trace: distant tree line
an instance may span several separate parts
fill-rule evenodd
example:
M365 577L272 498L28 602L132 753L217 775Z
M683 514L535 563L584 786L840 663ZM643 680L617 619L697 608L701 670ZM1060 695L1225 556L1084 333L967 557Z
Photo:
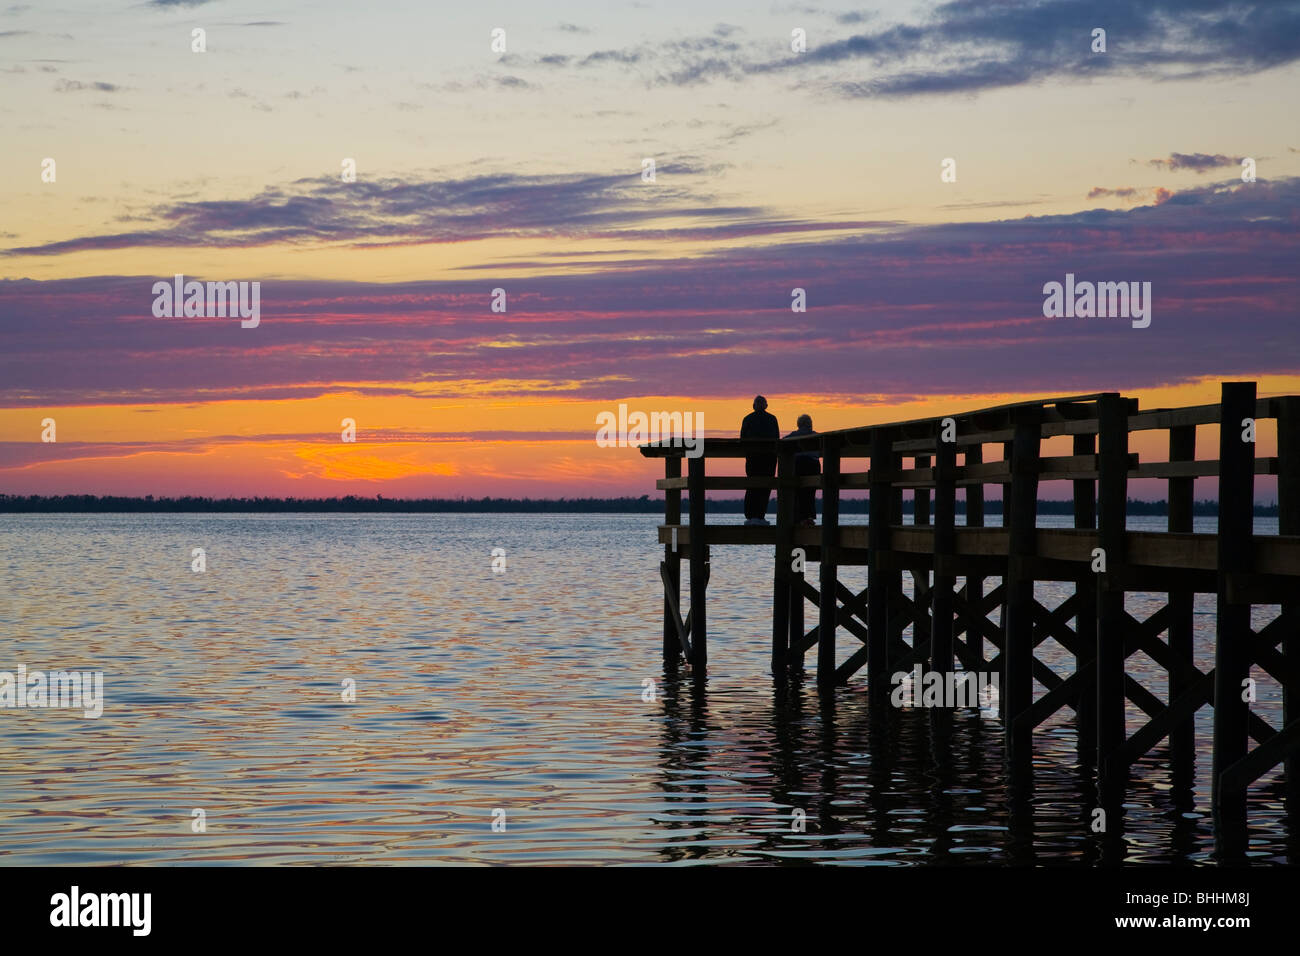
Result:
M459 513L481 512L518 513L663 513L664 499L647 496L610 498L428 498L414 499L350 496L326 498L218 498L198 496L158 497L98 496L94 495L30 496L0 494L0 513L77 512L268 512ZM1135 515L1167 515L1167 501L1128 500L1127 513ZM741 513L744 499L738 498L709 498L708 511L716 513ZM1039 514L1073 515L1073 503L1068 500L1039 500ZM841 513L866 513L869 504L866 497L843 497L840 503ZM1217 501L1207 499L1195 502L1194 514L1217 516ZM1277 517L1277 503L1254 505L1255 516ZM1001 514L1001 500L993 499L985 503L986 514ZM965 513L965 502L959 499L956 503L957 513ZM904 512L912 513L913 502L904 501ZM683 494L683 513L688 498Z
M532 499L528 498L429 498L415 499L349 496L325 498L283 498L273 497L217 498L200 496L160 497L97 496L93 495L33 496L0 495L0 512L349 512L372 513L431 512L517 512L524 513L663 512L663 500L653 501L649 497Z

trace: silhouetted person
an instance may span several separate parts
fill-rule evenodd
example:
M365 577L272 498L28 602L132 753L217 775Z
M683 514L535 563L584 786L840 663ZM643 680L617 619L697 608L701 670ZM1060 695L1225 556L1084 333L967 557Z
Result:
M755 397L753 404L754 411L743 419L740 435L740 439L761 440L775 440L781 438L777 418L766 411L768 401L760 395ZM744 508L747 525L768 525L765 515L770 494L769 488L752 488L746 490ZM776 472L778 458L774 455L746 457L746 475L750 477L774 477Z
M815 525L816 505L816 488L800 488L798 492L795 521L810 526ZM798 451L794 458L795 476L820 475L820 463L818 451ZM812 436L818 434L812 430L812 421L810 415L804 414L797 418L797 429L785 437L791 438Z

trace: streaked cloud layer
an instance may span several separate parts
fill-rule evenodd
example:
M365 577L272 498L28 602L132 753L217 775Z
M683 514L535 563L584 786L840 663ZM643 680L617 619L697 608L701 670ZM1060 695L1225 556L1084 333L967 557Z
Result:
M676 163L655 171L667 180L649 203L638 174L489 175L408 181L393 178L356 182L329 179L301 180L242 199L164 203L135 218L151 222L150 228L77 237L35 246L9 248L4 254L45 256L91 250L202 246L256 247L281 243L344 242L365 245L466 242L499 237L709 239L870 225L862 222L818 223L771 219L772 213L760 207L725 205L700 188L700 169ZM683 225L666 226L671 219Z
M977 92L1056 79L1082 83L1100 77L1130 76L1155 81L1195 79L1259 71L1294 62L1300 57L1300 10L1294 3L1161 0L1137 3L1128 0L984 3L959 0L935 6L922 15L896 20L881 11L852 10L833 15L835 26L852 28L852 32L821 43L813 30L813 45L804 55L791 57L732 23L715 27L711 35L597 51L580 56L554 54L511 60L511 66L586 69L622 67L655 84L692 85L721 80L741 81L756 74L778 74L812 90L850 97L894 97ZM1097 28L1107 31L1107 56L1097 56L1079 39ZM871 78L844 79L844 71L858 67L870 70Z
M3 284L0 319L9 331L0 401L14 405L305 397L352 385L372 393L449 398L469 389L498 397L552 394L611 400L661 390L664 379L678 377L702 398L751 392L756 381L769 390L908 395L920 391L987 393L1003 387L1010 373L1021 390L1152 386L1224 373L1293 371L1300 363L1294 308L1298 289L1300 179L1277 182L1228 183L1185 190L1156 206L939 226L898 226L831 239L801 236L694 257L647 262L529 263L544 270L526 278L494 279L489 273L455 281L376 283L283 280L263 285L263 324L254 338L228 318L154 319L151 277L101 277ZM1152 326L1139 335L1122 319L1045 319L1042 286L1069 273L1085 278L1152 281L1156 307ZM261 218L225 208L221 216L260 241L264 229L317 229L292 212L268 211ZM620 198L611 211L565 203L567 226L600 234L618 217ZM334 236L374 238L368 226L324 216ZM809 312L791 314L791 289L807 289ZM491 289L506 289L508 312L491 312Z

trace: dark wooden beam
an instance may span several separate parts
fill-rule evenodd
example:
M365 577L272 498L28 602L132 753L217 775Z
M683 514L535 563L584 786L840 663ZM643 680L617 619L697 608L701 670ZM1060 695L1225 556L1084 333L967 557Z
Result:
M1081 678L1079 695L1075 704L1076 720L1077 750L1085 766L1093 764L1096 754L1096 687L1095 683L1096 627L1096 576L1090 568L1076 579L1076 594L1082 599L1076 617L1075 633L1080 637L1080 651L1075 656L1076 674ZM1096 528L1096 483L1090 479L1072 481L1075 530L1092 530ZM1096 455L1096 436L1092 434L1080 434L1073 437L1072 450L1075 455Z
M1114 781L1105 779L1114 767L1109 758L1125 743L1126 733L1124 710L1125 638L1124 592L1111 577L1104 577L1097 582L1096 645L1097 728L1098 766L1105 785ZM1098 539L1108 572L1125 564L1128 435L1126 406L1118 395L1107 395L1098 401L1099 430ZM1104 802L1109 804L1116 794L1113 787L1108 789Z
M871 466L876 479L870 489L868 538L870 559L868 569L868 691L878 701L887 698L890 685L888 653L889 649L889 623L888 590L882 558L890 546L891 525L890 514L891 489L885 477L891 465L892 452L888 435L882 431L873 435L871 450Z
M838 616L836 587L838 570L835 551L838 546L840 456L838 450L829 448L823 452L822 558L820 565L820 590L817 680L819 688L825 691L834 687L836 682L835 637Z
M1190 665L1194 655L1194 591L1181 588L1167 592L1170 617L1168 643L1171 653ZM1174 533L1192 533L1194 526L1194 477L1177 477L1168 480L1167 491L1169 509L1167 531ZM1195 720L1190 716L1170 731L1170 758L1177 777L1189 784L1195 760ZM1194 461L1196 453L1196 425L1178 425L1169 429L1169 458L1172 463ZM1178 673L1170 670L1168 680L1168 700L1174 701L1192 686Z
M663 578L665 592L662 653L665 663L672 667L676 667L684 642L679 646L678 630L674 616L680 621L680 614L677 609L680 603L680 585L681 561L679 548L671 540L664 545ZM667 491L665 498L665 525L677 525L681 523L681 490ZM682 459L678 457L664 458L666 478L672 479L680 476Z
M780 482L777 492L777 536L774 551L771 670L774 675L782 677L786 674L790 632L791 578L796 490L785 481L794 475L794 449L786 449L779 455L777 476Z
M952 672L954 664L954 603L955 577L950 574L940 574L937 570L941 556L951 555L955 549L956 533L955 529L956 489L954 473L956 466L956 441L939 443L935 457L936 486L935 491L935 526L934 549L936 561L936 572L930 596L931 633L930 637L931 669L945 674Z
M702 481L705 475L705 457L689 458L688 474L691 481L689 491L690 549L690 560L689 564L691 607L690 612L693 621L692 652L691 663L697 678L702 677L707 667L707 620L706 597L709 576L707 535L705 531L706 505Z
M1300 536L1300 397L1285 397L1273 401L1277 423L1279 535ZM1300 717L1300 628L1293 627L1286 630L1282 639L1282 653L1292 665L1291 678L1283 682L1283 725L1291 728ZM1300 758L1293 753L1287 756L1284 771L1284 780L1292 819L1300 819ZM1300 617L1300 599L1295 588L1289 588L1281 604L1281 615L1293 618Z
M1006 706L1005 713L1007 759L1014 772L1028 773L1032 763L1032 723L1016 720L1021 714L1029 711L1033 703L1034 645L1034 582L1032 566L1035 553L1037 498L1041 434L1039 421L1026 415L1026 420L1017 423L1011 449L1012 482L1009 491L1010 508L1008 572L1005 581L1005 674L1001 697Z
M1222 386L1219 461L1218 571L1221 584L1217 595L1212 790L1217 850L1228 858L1238 856L1244 848L1246 817L1245 786L1234 785L1237 777L1224 778L1224 771L1242 761L1248 753L1249 704L1243 699L1243 686L1250 673L1250 605L1233 603L1228 596L1227 574L1253 570L1254 443L1243 439L1243 434L1255 411L1256 389L1255 382L1223 382Z

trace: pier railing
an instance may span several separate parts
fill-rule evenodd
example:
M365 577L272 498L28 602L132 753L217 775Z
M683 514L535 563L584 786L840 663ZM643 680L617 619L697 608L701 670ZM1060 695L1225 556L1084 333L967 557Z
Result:
M663 651L669 666L683 658L701 675L708 659L707 592L710 546L756 545L773 547L772 670L781 679L802 670L805 652L817 647L817 684L827 690L865 669L868 690L876 699L889 690L891 675L920 664L945 674L957 669L998 674L1008 762L1013 769L1028 769L1034 728L1066 706L1075 711L1081 749L1095 756L1102 781L1122 779L1129 765L1167 739L1172 765L1186 768L1194 758L1194 715L1203 705L1214 705L1214 803L1222 819L1244 825L1246 787L1282 761L1290 793L1295 793L1294 757L1300 749L1300 666L1300 397L1257 398L1255 382L1223 383L1220 404L1142 411L1137 400L1114 393L1067 396L911 421L887 423L772 441L706 439L696 458L671 441L641 448L642 455L664 458L665 523L659 530L665 593ZM765 527L707 523L707 491L775 490L776 523ZM1128 482L1143 479L1167 481L1168 519L1164 532L1127 529ZM1193 599L1198 592L1216 595L1215 666L1204 673L1193 662ZM1038 487L1047 480L1072 482L1073 528L1038 527ZM1268 672L1283 688L1282 728L1275 728L1252 710L1251 666ZM1277 475L1279 534L1254 534L1255 476ZM1196 478L1217 479L1219 503L1216 532L1193 532L1193 489ZM776 457L777 473L771 478L708 475L708 461ZM1163 696L1128 673L1125 660L1140 650L1168 674ZM869 523L845 526L839 521L841 493L855 489L869 493ZM810 487L822 492L822 526L809 528L796 522L796 494ZM1130 435L1163 431L1168 455L1145 462L1129 449ZM1072 673L1060 675L1035 655L1036 646L1052 637L1074 658ZM1168 600L1152 615L1140 621L1125 608L1125 593L1164 592ZM1073 594L1055 608L1044 607L1035 597L1035 581L1072 582ZM856 594L837 579L840 565L866 565L869 585ZM1218 425L1218 458L1197 459L1197 428ZM985 488L1000 485L1002 526L986 527ZM793 459L800 450L821 456L821 475L796 476ZM1265 422L1275 421L1277 455L1256 456L1257 439ZM1250 626L1253 605L1279 605L1279 615L1257 632ZM1069 435L1071 454L1044 455L1043 442ZM860 645L840 663L835 640L842 629ZM1133 733L1125 721L1126 701L1138 707L1147 721ZM681 560L689 565L689 610L681 612ZM805 602L816 605L817 624L805 631ZM913 523L903 523L904 494L912 495ZM965 499L965 523L956 522L958 489ZM818 563L816 586L805 577L804 564ZM910 596L902 587L904 573L913 578ZM682 516L682 492L688 493L688 518Z

